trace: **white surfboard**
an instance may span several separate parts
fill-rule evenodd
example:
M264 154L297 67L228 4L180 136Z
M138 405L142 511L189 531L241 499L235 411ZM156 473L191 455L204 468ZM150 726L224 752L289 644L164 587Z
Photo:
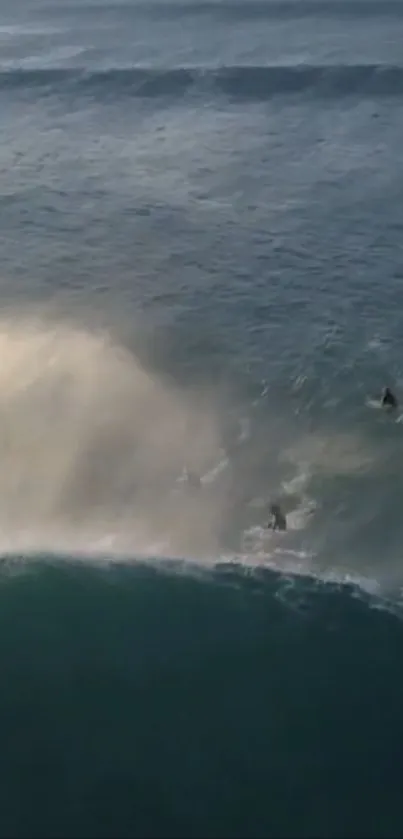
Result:
M383 408L382 401L379 399L367 398L366 403L368 407L379 410Z
M392 406L388 405L384 406L381 400L377 399L369 398L366 400L366 404L369 408L377 410L381 410L391 415L395 414L395 422L399 424L403 423L403 413L398 413L396 408Z

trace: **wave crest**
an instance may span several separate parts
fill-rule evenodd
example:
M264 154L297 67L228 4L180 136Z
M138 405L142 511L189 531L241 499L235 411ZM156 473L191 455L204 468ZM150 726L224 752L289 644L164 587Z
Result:
M378 64L351 65L293 66L232 66L207 69L187 67L168 69L128 68L116 68L91 72L78 69L25 69L3 70L0 74L0 92L15 89L30 91L35 88L46 94L82 95L100 99L128 96L142 98L176 98L191 94L213 97L221 95L234 100L265 100L277 96L297 94L306 94L326 98L354 95L367 96L401 96L403 92L403 67Z

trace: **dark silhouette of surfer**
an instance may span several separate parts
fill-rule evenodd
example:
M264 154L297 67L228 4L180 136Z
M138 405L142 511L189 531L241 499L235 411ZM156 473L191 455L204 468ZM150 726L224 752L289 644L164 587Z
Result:
M398 406L398 401L396 397L389 387L384 387L382 394L381 403L382 407L396 409Z
M286 517L277 503L272 503L270 506L270 510L271 518L268 524L268 528L273 530L286 531L287 527Z

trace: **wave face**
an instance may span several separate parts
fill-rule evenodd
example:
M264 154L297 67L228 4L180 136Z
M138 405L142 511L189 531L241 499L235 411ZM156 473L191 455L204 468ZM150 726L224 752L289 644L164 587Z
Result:
M354 596L354 589L320 585L301 579L293 585L271 572L250 576L235 566L217 569L210 575L189 576L174 566L168 571L144 566L112 566L103 571L46 558L21 574L2 575L0 591L0 652L4 687L0 693L0 772L1 836L148 837L325 836L401 836L401 757L403 682L399 674L403 648L403 623Z
M233 66L214 69L186 68L164 69L130 68L119 68L93 72L76 69L5 70L0 75L0 90L35 90L49 94L82 95L97 98L121 97L148 98L179 98L191 94L208 97L223 96L236 100L265 100L277 96L303 94L327 98L353 96L403 96L403 66L369 65L321 66Z

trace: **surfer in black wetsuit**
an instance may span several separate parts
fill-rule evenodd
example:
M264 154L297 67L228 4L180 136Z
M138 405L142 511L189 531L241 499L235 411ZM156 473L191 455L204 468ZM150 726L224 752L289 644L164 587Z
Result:
M270 506L270 510L271 518L268 525L268 529L284 531L287 529L287 525L286 518L280 507L277 503L272 503Z
M385 387L382 393L382 397L381 401L382 407L393 408L398 408L398 402L396 397L391 390L387 387Z

